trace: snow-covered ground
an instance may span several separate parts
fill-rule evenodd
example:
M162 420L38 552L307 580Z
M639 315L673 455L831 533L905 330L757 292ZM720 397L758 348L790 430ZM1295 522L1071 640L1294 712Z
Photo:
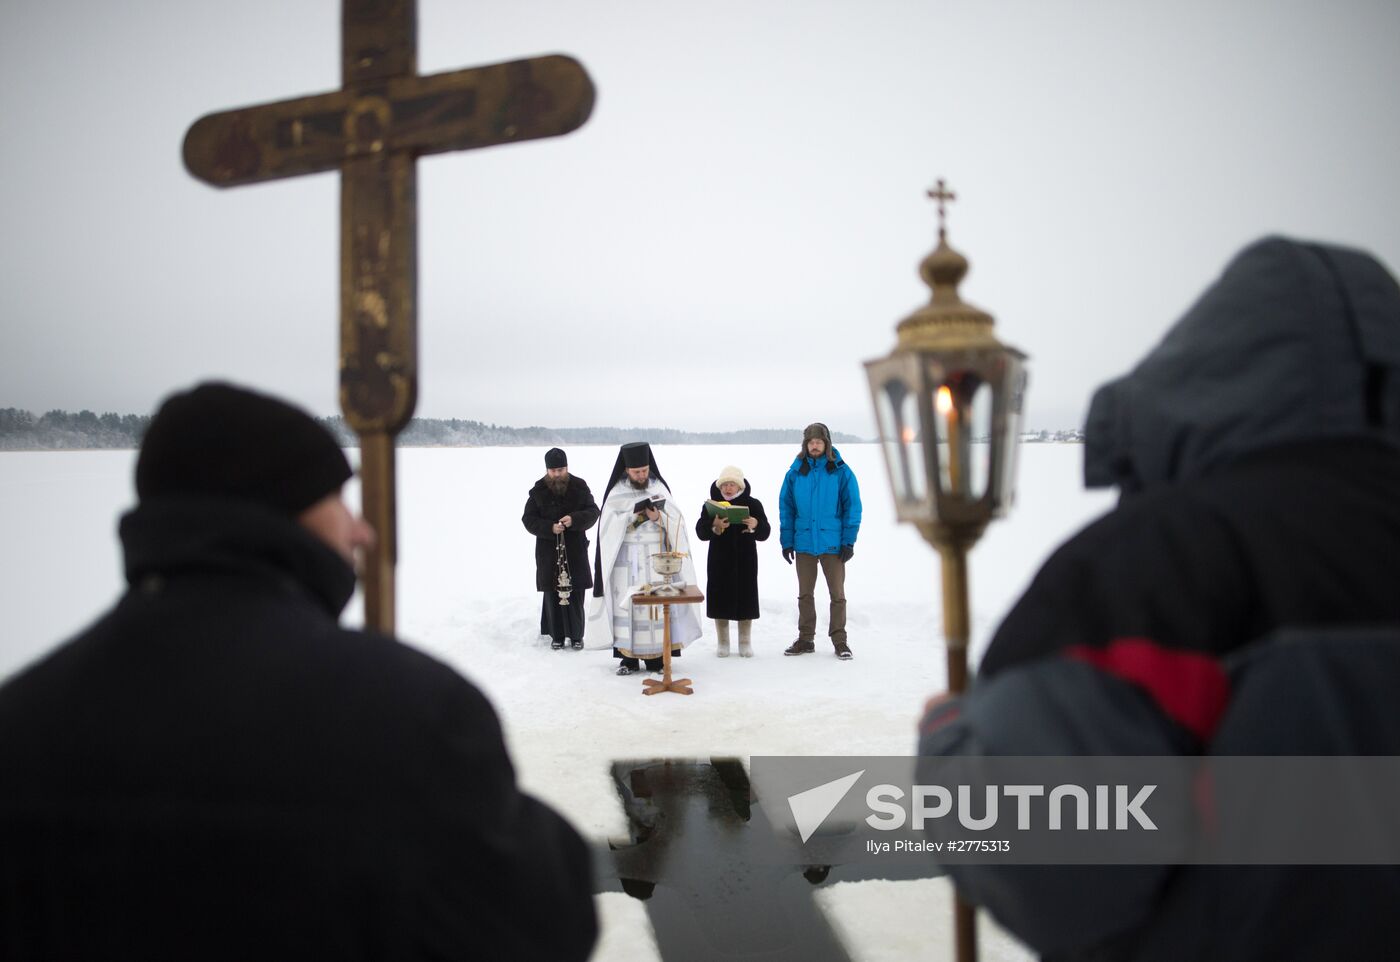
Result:
M818 582L818 655L793 659L780 654L796 635L796 574L781 559L777 542L777 491L798 445L657 447L657 462L691 523L717 472L731 462L743 469L773 520L776 532L760 553L762 616L754 627L755 658L716 659L712 627L676 664L695 684L695 695L642 696L639 676L619 678L607 651L555 652L537 635L540 597L533 589L533 541L518 521L527 491L543 472L542 451L521 448L409 449L400 452L400 635L462 671L488 693L500 714L522 786L561 809L589 838L626 837L626 825L608 769L612 760L624 758L778 755L897 755L911 753L919 706L944 683L937 556L911 527L896 525L879 451L873 444L841 447L861 483L865 517L847 577L851 663L838 662L823 646L826 595ZM122 589L115 520L134 500L131 478L135 452L0 452L0 590L7 627L0 645L0 679L82 626L113 601ZM1008 518L993 524L971 556L974 659L999 619L1050 550L1077 528L1112 505L1111 494L1081 489L1079 445L1033 444L1022 447L1017 504ZM947 885L941 880L840 883L818 890L817 898L857 962L949 958L951 913ZM608 893L598 899L604 927L597 962L658 958L642 903ZM570 448L571 469L601 494L617 452L612 447ZM985 959L1030 959L1029 951L989 926L982 942ZM698 571L704 572L704 543L692 538Z

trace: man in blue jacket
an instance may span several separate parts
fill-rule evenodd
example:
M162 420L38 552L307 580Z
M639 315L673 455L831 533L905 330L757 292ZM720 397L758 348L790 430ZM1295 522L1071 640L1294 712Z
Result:
M783 654L799 655L813 652L816 623L814 595L818 566L824 575L830 597L829 633L838 659L851 660L846 629L845 565L852 557L861 519L861 503L856 477L832 445L829 429L819 421L804 429L803 448L787 472L780 493L780 536L783 558L791 565L795 557L799 584L799 637Z

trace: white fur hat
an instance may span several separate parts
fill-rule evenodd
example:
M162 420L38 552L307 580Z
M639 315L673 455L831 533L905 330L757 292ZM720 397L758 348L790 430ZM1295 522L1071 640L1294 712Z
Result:
M730 465L723 468L720 472L715 481L716 487L720 487L726 482L732 482L736 484L742 489L744 486L744 475L740 468Z

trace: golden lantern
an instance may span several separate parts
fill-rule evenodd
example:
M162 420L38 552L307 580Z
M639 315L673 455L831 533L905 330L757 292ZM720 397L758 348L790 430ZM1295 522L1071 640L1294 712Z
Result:
M969 602L966 555L992 519L1004 515L1014 497L1016 457L1026 383L1025 354L997 340L991 315L961 301L957 287L968 271L968 260L947 244L944 203L955 198L941 179L928 195L938 203L938 246L920 264L920 275L932 290L931 300L897 324L897 344L888 356L865 362L879 433L899 520L914 524L940 554L949 691L964 692L968 679ZM960 961L977 957L972 908L958 900L956 922L957 956Z

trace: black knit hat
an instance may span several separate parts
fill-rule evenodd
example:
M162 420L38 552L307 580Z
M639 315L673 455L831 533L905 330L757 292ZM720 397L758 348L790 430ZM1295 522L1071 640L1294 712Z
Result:
M567 458L565 453L562 449L555 447L546 452L544 458L546 469L552 469L567 467Z
M136 490L141 501L170 496L213 496L256 502L292 517L340 488L354 473L333 436L303 411L272 397L223 383L206 383L166 399L153 418L143 440L136 468Z

